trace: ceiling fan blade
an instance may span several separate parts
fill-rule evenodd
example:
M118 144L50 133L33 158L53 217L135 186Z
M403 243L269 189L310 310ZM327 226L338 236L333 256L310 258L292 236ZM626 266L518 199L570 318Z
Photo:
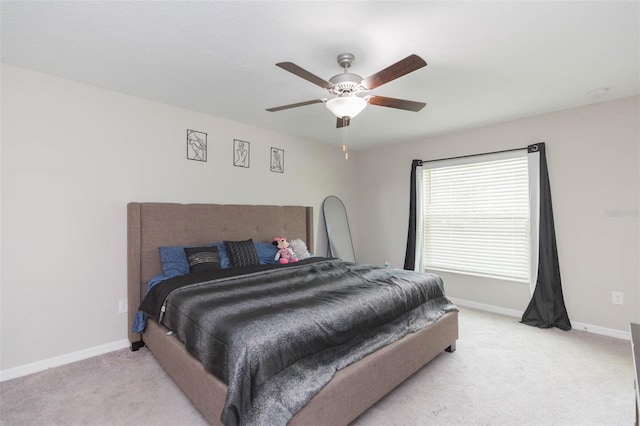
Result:
M333 84L311 73L291 62L282 62L275 65L294 74L312 83L325 89L329 89L333 87Z
M427 103L386 97L380 96L372 96L368 100L369 104L394 108L399 109L412 111L416 112L421 110Z
M363 80L362 83L366 88L371 90L409 73L428 65L420 56L413 54L404 59Z
M336 128L340 128L349 126L350 124L350 118L346 117L342 118L337 118L337 123Z
M325 102L325 100L323 99L317 99L313 100L302 102L276 107L266 109L266 111L273 112L279 111L292 108Z

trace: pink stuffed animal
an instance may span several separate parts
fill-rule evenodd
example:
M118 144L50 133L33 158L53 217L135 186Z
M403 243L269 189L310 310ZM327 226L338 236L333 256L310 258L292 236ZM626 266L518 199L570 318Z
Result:
M289 243L286 238L282 238L276 237L273 243L279 249L274 259L274 260L279 261L280 264L284 264L293 263L298 261L293 250L289 247Z

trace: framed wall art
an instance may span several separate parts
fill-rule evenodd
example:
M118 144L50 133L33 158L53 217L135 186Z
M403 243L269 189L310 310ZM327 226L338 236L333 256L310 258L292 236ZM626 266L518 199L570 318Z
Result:
M187 129L187 159L191 160L207 162L207 133L201 132L194 130Z
M234 139L233 144L233 165L239 167L250 168L250 143L245 141Z
M270 169L272 172L283 173L284 171L284 150L282 149L271 147L270 164Z

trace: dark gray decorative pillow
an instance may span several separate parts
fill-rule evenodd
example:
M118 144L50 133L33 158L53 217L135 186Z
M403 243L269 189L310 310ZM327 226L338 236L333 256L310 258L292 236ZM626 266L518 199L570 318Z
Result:
M211 247L202 247L184 248L184 249L189 265L190 272L199 272L209 270L221 269L220 261L218 253L218 249L215 245Z
M233 267L242 267L255 265L259 265L259 259L254 245L252 239L244 241L224 241L225 247L226 247L229 259Z

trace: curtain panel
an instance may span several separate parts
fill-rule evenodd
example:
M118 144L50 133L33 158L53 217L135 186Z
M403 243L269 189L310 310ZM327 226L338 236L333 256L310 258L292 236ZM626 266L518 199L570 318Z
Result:
M553 214L551 192L547 165L545 143L540 143L528 146L528 155L538 158L539 171L538 224L538 233L537 240L538 244L537 271L531 271L536 280L532 298L522 317L521 323L542 328L556 327L566 331L571 329L571 325L565 305L563 296Z
M417 168L422 166L422 160L413 160L411 166L410 189L409 222L407 242L404 266L404 270L415 270L416 245L417 239L417 233L422 231L417 229L417 200L418 196L417 191L418 183Z

